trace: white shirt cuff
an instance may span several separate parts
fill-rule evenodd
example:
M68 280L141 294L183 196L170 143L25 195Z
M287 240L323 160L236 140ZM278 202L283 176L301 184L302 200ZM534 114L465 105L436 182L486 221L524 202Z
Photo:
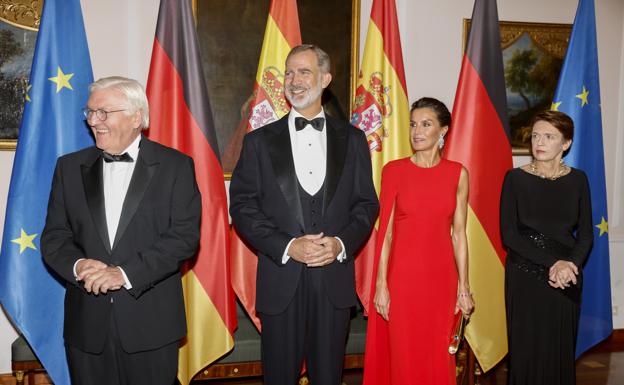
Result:
M341 248L342 248L340 253L339 253L336 258L339 262L343 263L346 259L346 250L344 245L342 241L339 237L334 237L340 242Z
M291 257L288 254L289 247L296 238L294 238L290 240L286 247L282 256L282 261L281 259L282 264L286 264Z
M83 258L78 259L74 264L73 267L73 274L76 279L77 279L77 274L76 269L78 262L82 261L83 260L85 259Z
M121 267L117 266L117 267L121 272L123 276L125 283L123 286L124 288L128 290L132 289L132 285L129 280L125 272Z

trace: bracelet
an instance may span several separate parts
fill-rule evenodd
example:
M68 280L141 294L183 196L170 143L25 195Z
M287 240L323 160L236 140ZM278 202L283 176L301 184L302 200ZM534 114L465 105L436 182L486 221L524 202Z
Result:
M458 293L458 297L472 297L473 293L471 292L460 292L462 293Z

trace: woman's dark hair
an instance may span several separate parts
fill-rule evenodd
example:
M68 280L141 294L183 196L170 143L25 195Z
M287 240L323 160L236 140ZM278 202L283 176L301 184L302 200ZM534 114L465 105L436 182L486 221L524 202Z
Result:
M573 121L569 116L562 112L556 111L552 111L549 110L545 111L539 112L532 118L530 126L532 128L536 123L540 121L544 121L550 124L556 128L562 135L565 140L573 140L574 132L574 125Z
M411 104L410 114L416 109L424 108L428 108L434 111L439 122L442 127L446 126L450 126L452 121L451 114L447 108L444 103L434 98L428 97L423 97Z

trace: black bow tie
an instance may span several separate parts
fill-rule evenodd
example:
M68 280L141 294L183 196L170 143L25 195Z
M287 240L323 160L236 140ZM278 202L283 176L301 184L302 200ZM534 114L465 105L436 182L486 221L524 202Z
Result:
M296 117L295 120L295 127L297 131L299 131L305 128L308 124L312 126L315 130L319 131L319 132L323 130L324 124L325 119L321 117L315 118L311 120L308 120L302 117Z
M108 163L113 162L133 162L133 158L126 152L122 154L118 155L114 155L103 151L102 156L104 160L104 161Z

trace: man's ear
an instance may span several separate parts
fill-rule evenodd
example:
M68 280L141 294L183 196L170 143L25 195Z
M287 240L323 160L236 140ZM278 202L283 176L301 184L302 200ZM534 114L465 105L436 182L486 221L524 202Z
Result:
M132 118L134 128L140 131L142 122L142 117L143 111L139 110L137 110L133 115L133 120Z
M329 73L322 74L322 88L324 89L331 83L332 77L331 73L327 72Z

